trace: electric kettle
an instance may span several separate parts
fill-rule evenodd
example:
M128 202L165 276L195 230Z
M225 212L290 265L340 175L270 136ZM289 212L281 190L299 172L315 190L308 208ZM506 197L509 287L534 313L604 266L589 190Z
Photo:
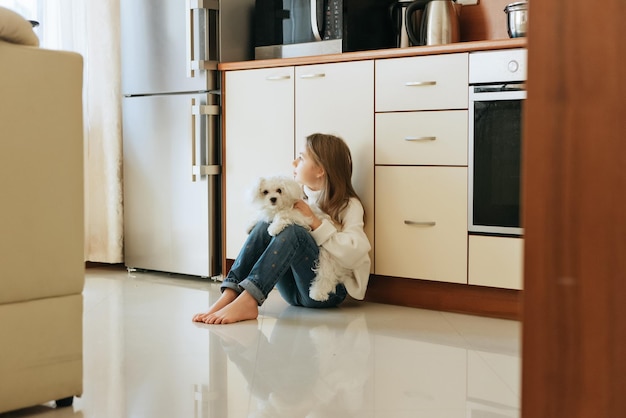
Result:
M401 48L408 47L414 45L409 40L407 32L407 25L412 26L419 27L421 16L421 11L418 11L412 14L409 22L406 21L406 8L414 1L404 1L400 0L390 6L390 16L391 18L395 36L395 46Z
M434 45L458 42L460 38L460 30L458 10L454 0L417 0L408 5L405 12L405 22L412 22L413 14L419 10L423 10L418 34L415 25L407 24L406 27L408 37L413 45Z

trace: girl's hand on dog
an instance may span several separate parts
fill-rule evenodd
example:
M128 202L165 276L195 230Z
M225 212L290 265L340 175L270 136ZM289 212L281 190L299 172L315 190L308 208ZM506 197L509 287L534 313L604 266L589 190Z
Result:
M321 225L321 221L313 212L307 203L303 200L299 200L294 204L294 208L299 211L305 216L311 220L309 224L312 230L314 230Z

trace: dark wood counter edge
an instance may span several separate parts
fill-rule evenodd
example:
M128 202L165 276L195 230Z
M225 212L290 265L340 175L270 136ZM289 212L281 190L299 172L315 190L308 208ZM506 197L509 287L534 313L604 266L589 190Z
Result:
M504 319L521 320L522 316L522 291L469 285L428 281L384 276L372 275L368 285L365 301L379 303L441 311L445 311Z
M507 39L464 42L442 45L412 47L341 53L343 54L333 54L288 58L219 63L218 69L224 71L281 67L285 66L319 64L362 60L394 58L466 52L483 51L516 48L522 48L527 46L526 38Z

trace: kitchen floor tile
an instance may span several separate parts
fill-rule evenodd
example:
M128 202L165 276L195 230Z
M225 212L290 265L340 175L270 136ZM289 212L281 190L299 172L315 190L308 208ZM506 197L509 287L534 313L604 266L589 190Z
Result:
M229 417L379 417L383 418L424 417L432 418L519 417L520 393L520 322L377 304L351 301L336 309L316 310L288 306L275 290L262 307L257 320L228 325L209 325L192 323L191 316L204 310L219 297L219 283L173 275L94 268L87 270L84 293L84 394L71 407L56 409L46 405L0 414L0 417L92 418Z

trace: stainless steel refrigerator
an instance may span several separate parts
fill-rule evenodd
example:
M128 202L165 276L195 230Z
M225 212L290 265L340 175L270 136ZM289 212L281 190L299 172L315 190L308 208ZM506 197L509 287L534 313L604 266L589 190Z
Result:
M136 0L121 2L121 34L123 129L124 228L124 256L128 269L141 269L207 277L218 276L221 270L220 221L220 162L221 146L219 77L217 71L218 61L238 61L252 58L251 24L255 0Z

